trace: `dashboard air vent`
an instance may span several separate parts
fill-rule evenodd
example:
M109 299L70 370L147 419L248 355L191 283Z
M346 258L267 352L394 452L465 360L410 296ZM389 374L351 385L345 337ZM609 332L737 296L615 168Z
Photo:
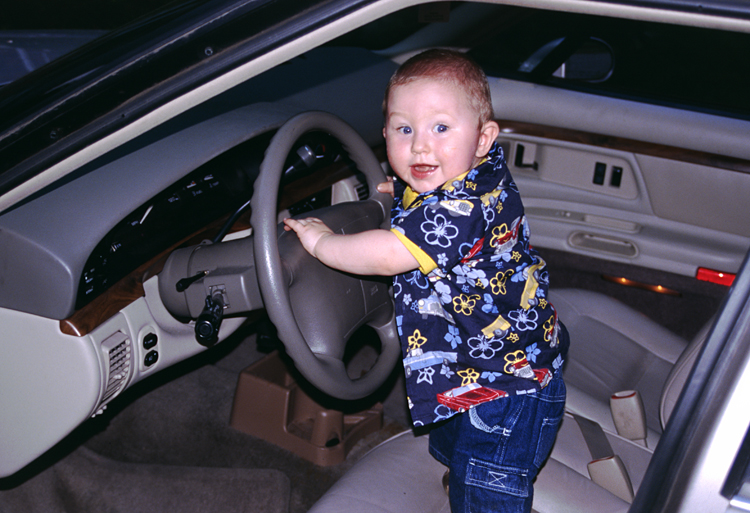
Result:
M102 344L102 349L105 355L107 367L106 384L106 388L99 406L101 407L108 402L124 389L129 379L132 367L132 350L129 337L120 332L118 332L107 338Z

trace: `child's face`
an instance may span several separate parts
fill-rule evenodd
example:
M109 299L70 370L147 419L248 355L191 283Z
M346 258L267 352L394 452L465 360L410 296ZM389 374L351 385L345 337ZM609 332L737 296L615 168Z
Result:
M430 191L476 166L487 153L497 135L496 124L492 121L479 128L479 114L473 109L465 92L452 83L426 78L421 78L394 88L390 93L386 123L384 129L389 162L397 175L419 193Z

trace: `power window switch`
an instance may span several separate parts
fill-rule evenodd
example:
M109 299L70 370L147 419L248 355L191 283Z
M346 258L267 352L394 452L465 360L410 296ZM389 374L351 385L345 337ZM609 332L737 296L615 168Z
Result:
M614 187L620 187L622 179L623 173L623 168L618 166L613 166L612 170L612 174L610 180L610 185Z
M606 163L596 162L595 167L593 179L593 183L597 185L603 185L605 181L605 178L607 166Z
M148 333L144 338L142 342L144 349L148 351L156 346L158 342L158 336L154 333Z

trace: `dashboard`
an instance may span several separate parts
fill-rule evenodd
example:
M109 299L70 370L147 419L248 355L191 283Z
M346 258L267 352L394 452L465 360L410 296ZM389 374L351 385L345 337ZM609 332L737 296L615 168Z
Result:
M381 113L380 96L396 64L363 50L323 48L299 57L190 110L89 163L0 215L0 322L4 327L0 340L5 352L0 364L0 408L4 413L0 426L0 477L10 475L50 448L88 418L99 413L124 390L164 369L207 349L196 341L193 325L167 311L159 293L159 272L173 249L219 236L230 218L252 197L253 185L272 135L285 121L302 111L326 110L343 118L373 147L382 144ZM353 170L329 141L307 141L316 152L325 147L314 167L290 174L282 185L279 208L298 213L344 199L357 199L363 192ZM224 317L219 342L245 323L245 316ZM235 237L249 233L249 212L244 212L230 229ZM325 72L330 61L339 63L339 75ZM352 87L362 94L345 101ZM290 165L298 158L293 150Z
M374 147L382 141L378 124L371 121L382 118L379 97L396 64L363 50L322 48L270 71L174 119L89 164L0 215L0 244L4 249L0 258L5 274L0 283L0 307L64 321L81 310L148 259L250 199L254 180L273 131L296 113L307 110L325 109L343 117ZM323 64L331 59L341 62L341 75L321 83ZM343 98L353 86L369 101L335 102L332 98ZM291 186L289 197L296 203L310 195L306 192ZM321 182L320 191L333 184Z
M246 169L234 163L235 159L224 155L198 168L133 211L121 221L102 238L86 261L79 282L75 309L82 308L140 265L172 245L238 207L251 196L253 172L257 176L257 165ZM231 153L239 153L236 149Z
M248 209L254 182L258 175L262 155L275 131L271 131L260 135L222 154L196 169L131 212L102 238L86 261L79 282L75 309L79 310L101 295L119 280L174 245L207 227L223 223L220 232L213 236L213 242L220 240L229 232L242 213ZM294 194L285 196L287 210L293 215L331 205L331 176L337 179L353 172L341 169L350 165L338 141L323 133L310 133L300 139L289 157L283 186L289 188ZM296 155L304 149L313 151L310 162L304 162Z

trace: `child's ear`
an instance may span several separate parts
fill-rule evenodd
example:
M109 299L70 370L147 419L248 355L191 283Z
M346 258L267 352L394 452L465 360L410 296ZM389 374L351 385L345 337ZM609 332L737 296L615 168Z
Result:
M481 127L478 147L475 155L479 158L486 156L499 134L499 125L494 121L488 121Z

